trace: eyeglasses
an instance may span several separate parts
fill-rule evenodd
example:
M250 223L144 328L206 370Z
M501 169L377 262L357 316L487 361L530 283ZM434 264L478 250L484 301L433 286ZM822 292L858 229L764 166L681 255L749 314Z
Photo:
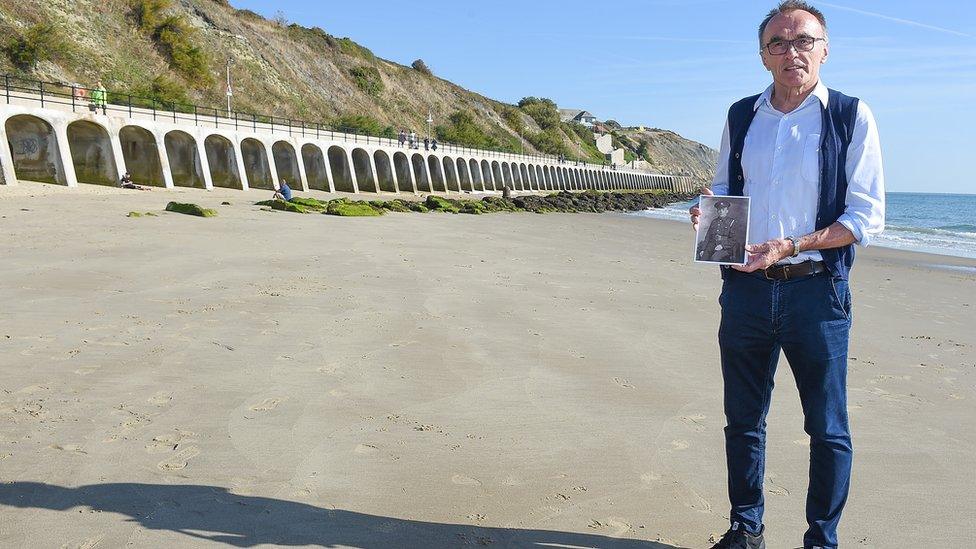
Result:
M788 52L791 46L799 52L807 52L813 49L817 41L826 41L826 38L801 37L793 40L774 40L767 43L764 47L770 55L782 55Z

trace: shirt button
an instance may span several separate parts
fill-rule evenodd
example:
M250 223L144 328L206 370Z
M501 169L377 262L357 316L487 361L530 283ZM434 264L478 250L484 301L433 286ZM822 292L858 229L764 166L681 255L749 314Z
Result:
M735 156L736 159L740 158L740 153L736 153Z
M742 176L740 175L736 177L738 178L737 179L740 181L742 180Z

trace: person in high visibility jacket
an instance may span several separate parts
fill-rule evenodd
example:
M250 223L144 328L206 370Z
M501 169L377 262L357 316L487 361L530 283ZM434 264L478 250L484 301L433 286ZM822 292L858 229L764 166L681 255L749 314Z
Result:
M107 92L100 79L97 83L96 87L90 94L91 103L94 108L93 109L96 113L100 106L103 114L107 114Z

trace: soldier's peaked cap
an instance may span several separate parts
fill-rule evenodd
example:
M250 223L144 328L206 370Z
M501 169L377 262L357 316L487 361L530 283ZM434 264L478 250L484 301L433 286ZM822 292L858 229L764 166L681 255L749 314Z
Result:
M720 200L713 205L717 209L730 208L731 204L729 201L725 200Z

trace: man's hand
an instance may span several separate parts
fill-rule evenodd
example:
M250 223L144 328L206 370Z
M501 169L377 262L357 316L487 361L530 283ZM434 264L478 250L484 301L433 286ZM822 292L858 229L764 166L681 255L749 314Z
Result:
M752 272L758 270L764 269L791 255L793 251L793 244L790 240L782 239L774 239L760 244L748 245L744 248L749 253L746 265L733 265L732 268L745 272Z
M701 214L699 204L696 204L689 209L689 212L693 230L697 231ZM704 186L701 190L701 194L707 196L712 196L713 194L711 190Z

